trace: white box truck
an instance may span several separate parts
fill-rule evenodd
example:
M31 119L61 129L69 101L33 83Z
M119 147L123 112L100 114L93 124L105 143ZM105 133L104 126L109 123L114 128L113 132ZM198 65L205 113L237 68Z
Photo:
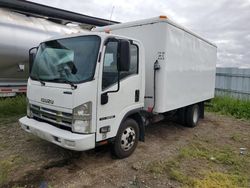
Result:
M24 130L67 149L82 151L94 148L97 146L110 143L114 154L119 158L124 158L133 153L139 141L144 141L144 132L146 124L156 122L168 115L177 115L183 124L190 127L196 126L199 119L204 117L204 102L214 97L216 58L217 49L215 45L168 19L165 15L160 17L99 28L92 32L88 32L51 39L41 43L39 47L30 51L30 63L31 69L27 93L27 115L18 121Z

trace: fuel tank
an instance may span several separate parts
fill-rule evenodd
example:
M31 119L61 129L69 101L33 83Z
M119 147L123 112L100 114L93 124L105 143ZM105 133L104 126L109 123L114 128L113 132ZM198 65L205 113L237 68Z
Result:
M28 76L29 69L28 64L28 50L33 47L38 46L40 42L54 36L75 33L85 31L79 27L72 27L55 23L55 22L50 21L43 18L27 16L23 14L11 11L6 9L0 8L0 87L3 86L17 85L21 83L26 83Z

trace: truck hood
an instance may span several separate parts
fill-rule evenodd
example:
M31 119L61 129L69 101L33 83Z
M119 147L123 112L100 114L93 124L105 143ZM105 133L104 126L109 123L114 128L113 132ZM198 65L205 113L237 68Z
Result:
M44 86L42 86L40 82L31 80L28 83L28 88L27 95L30 102L41 103L41 104L50 106L59 107L70 109L74 108L73 107L73 98L75 90L72 90L70 85L68 84L54 83L46 82Z

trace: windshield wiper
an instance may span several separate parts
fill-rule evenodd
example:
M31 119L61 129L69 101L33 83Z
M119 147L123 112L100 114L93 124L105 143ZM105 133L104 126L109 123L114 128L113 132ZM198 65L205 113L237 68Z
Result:
M72 82L68 80L64 79L63 80L64 82L69 84L70 85L72 90L76 89L77 87L77 85L76 85Z
M42 86L45 86L45 82L42 80L37 76L38 77L35 77L36 80L40 82Z
M66 83L70 85L72 90L76 89L77 87L77 85L76 85L72 82L68 80L59 78L54 78L56 79L47 80L50 81L60 81L62 83Z

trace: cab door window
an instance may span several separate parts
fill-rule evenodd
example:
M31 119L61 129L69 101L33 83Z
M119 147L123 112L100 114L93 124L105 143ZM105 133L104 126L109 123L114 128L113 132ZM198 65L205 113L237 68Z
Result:
M114 41L110 42L106 45L106 50L104 56L103 72L102 87L103 90L108 87L116 83L117 83L118 79L117 61L118 43L119 42L112 42ZM138 74L138 60L139 62L138 53L138 46L134 44L131 44L130 46L131 62L130 66L130 70L125 72L120 72L120 79L123 79L129 76L129 75Z
M103 72L102 85L102 89L104 89L112 85L118 81L118 77L117 62L117 56L118 42L109 42L106 46L106 50L104 55Z

